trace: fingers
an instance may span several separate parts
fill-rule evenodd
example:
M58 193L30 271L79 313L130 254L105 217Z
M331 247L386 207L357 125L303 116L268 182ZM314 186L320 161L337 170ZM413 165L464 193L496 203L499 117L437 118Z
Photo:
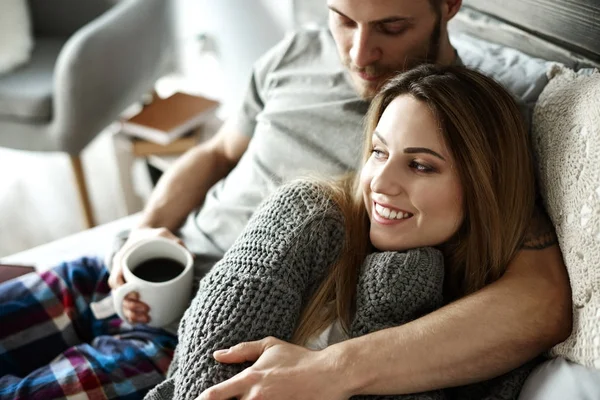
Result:
M166 228L157 228L156 231L157 236L163 237L172 240L176 242L180 245L184 247L185 247L185 245L182 239L173 234L171 231Z
M233 377L204 391L196 400L226 400L238 398L251 386L247 380L244 373L241 373Z
M115 272L110 274L108 281L108 283L111 289L115 289L125 283L122 273L119 271L120 272Z
M148 314L146 313L138 312L134 310L124 308L123 311L127 321L132 324L137 323L142 324L146 324L150 322L150 318Z
M277 339L270 337L268 337L259 341L247 342L241 343L230 348L216 351L213 354L216 361L229 364L236 363L240 363L248 361L256 361L266 349L276 344Z
M115 289L125 283L122 272L121 264L120 259L121 261L120 251L115 254L113 258L111 272L108 281L109 286L113 289Z
M123 301L123 311L129 323L146 323L150 322L150 318L149 313L150 310L148 305L140 301L138 293L134 292L128 294Z

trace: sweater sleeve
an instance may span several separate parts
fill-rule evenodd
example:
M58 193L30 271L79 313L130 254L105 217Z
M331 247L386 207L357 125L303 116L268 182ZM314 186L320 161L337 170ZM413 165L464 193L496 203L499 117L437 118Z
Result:
M356 337L409 322L437 309L443 305L442 295L444 274L443 258L440 252L431 248L422 248L400 253L396 252L373 253L367 258L362 267L357 292L357 310L351 326L351 336ZM533 360L518 368L494 379L455 388L405 395L373 396L354 396L351 400L439 400L443 399L454 400L516 400L524 382L534 366L538 364L540 360Z
M404 324L420 317L442 306L443 300L444 265L442 253L432 248L420 248L401 252L383 252L370 254L363 263L359 277L357 290L356 311L352 324L350 333L352 337L360 336L383 329Z
M441 252L432 248L420 248L402 252L387 252L373 253L365 259L360 272L357 290L356 311L350 329L350 337L357 337L406 323L416 319L442 306L443 297L444 264ZM352 400L443 400L447 398L442 390L405 395L367 396L353 396Z
M211 355L215 350L228 348L241 342L259 340L270 335L289 342L294 331L305 301L338 256L342 246L344 234L344 222L340 210L315 183L298 182L285 186L268 199L256 212L240 237L222 259L201 282L196 296L181 320L176 362L171 376L148 395L148 399L193 399L206 389L233 376L249 366L248 364L234 365L218 364Z

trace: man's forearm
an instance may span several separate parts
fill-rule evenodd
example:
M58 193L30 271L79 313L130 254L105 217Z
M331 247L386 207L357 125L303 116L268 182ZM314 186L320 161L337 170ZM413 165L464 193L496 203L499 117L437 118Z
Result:
M176 163L162 176L152 194L145 208L139 226L150 228L165 227L173 232L181 226L190 212L202 204L208 190L229 172L232 166L224 162L213 150L211 143L206 143L191 150L178 159Z
M532 253L544 253L544 260L553 264L546 272L530 265L509 270L500 280L472 295L457 301L420 319L402 326L381 331L332 346L327 349L338 361L337 365L352 386L350 394L403 394L461 385L492 378L517 367L567 337L571 327L570 290L557 246L540 251L524 251L519 254L521 264L531 262Z

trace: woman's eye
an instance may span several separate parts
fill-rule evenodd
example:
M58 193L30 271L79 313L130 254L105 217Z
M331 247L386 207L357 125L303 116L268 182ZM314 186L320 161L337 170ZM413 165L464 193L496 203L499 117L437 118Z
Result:
M431 167L421 163L414 161L412 161L409 166L413 169L419 172L420 172L428 173L436 171Z
M372 156L377 159L379 159L384 157L384 152L379 149L375 148L374 147L371 151Z

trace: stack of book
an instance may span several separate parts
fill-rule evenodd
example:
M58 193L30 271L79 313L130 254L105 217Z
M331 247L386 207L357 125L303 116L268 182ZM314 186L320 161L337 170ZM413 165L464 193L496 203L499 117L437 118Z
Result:
M220 104L216 101L199 96L178 92L167 98L156 98L148 105L142 108L140 112L132 117L122 121L121 132L133 137L132 143L135 156L144 156L152 154L168 154L181 153L197 144L199 140L198 131L204 123L214 116L214 112Z

